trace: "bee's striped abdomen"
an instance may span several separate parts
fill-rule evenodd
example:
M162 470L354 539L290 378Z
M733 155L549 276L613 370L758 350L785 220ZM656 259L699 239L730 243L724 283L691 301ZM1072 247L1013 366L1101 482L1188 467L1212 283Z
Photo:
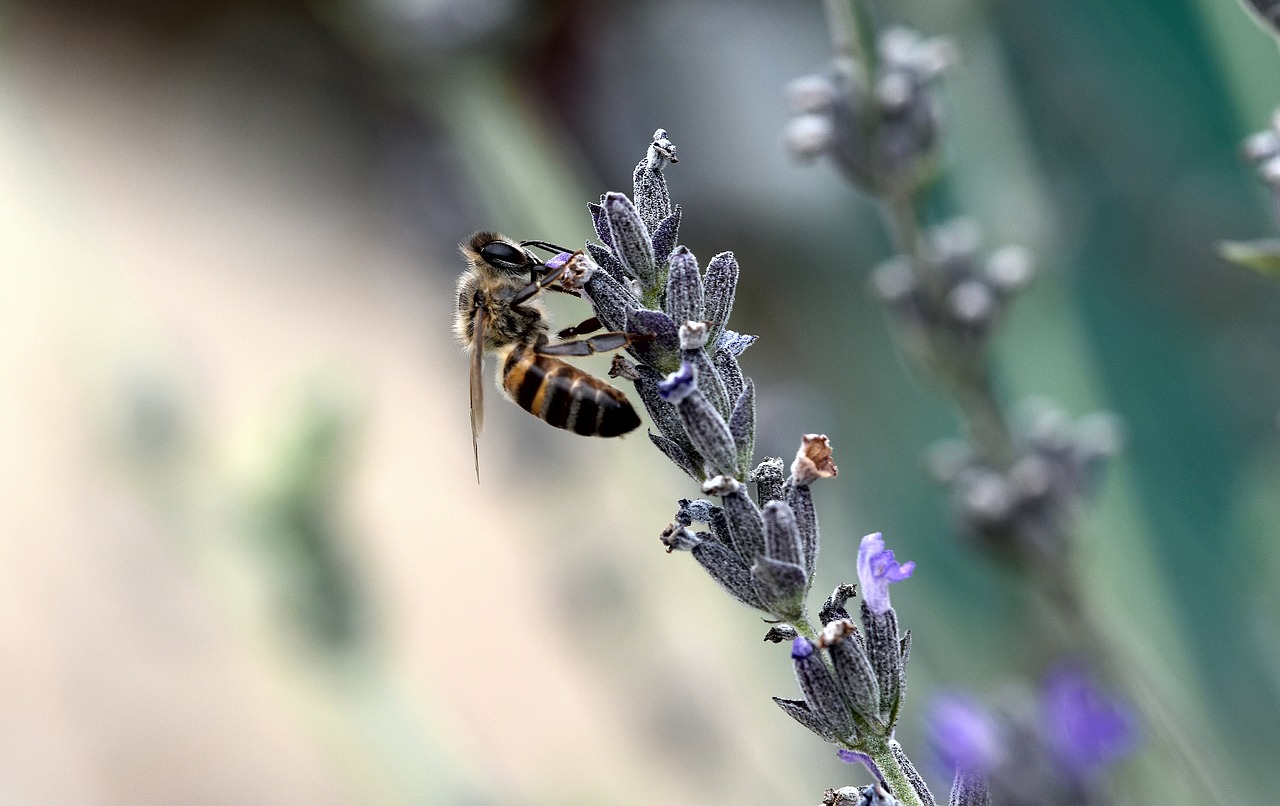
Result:
M629 432L638 426L640 421L632 406L621 392L586 372L555 357L543 355L523 346L518 346L508 354L503 366L502 383L504 390L519 406L550 425L586 436L614 437Z

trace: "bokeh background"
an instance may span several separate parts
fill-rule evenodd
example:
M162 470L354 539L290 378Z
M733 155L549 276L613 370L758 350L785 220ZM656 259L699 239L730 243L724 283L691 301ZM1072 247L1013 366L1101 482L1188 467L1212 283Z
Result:
M578 244L591 234L585 204L605 190L624 190L654 128L667 127L680 152L668 181L685 214L681 240L703 258L731 248L744 268L733 325L762 337L743 360L760 393L759 455L791 456L802 432L830 434L842 474L817 490L824 540L817 591L851 579L858 537L878 529L919 571L893 594L901 621L913 630L912 691L899 738L922 760L924 706L933 691L962 688L984 697L1040 668L1018 583L958 541L922 456L959 426L947 403L901 361L866 278L889 249L874 206L825 167L796 165L783 150L786 82L823 66L829 45L818 1L266 0L0 2L0 800L6 803L521 804L804 804L867 777L776 710L769 695L795 696L785 648L762 643L758 618L723 595L687 555L665 555L656 536L693 486L641 438L582 441L540 425L492 392L479 486L471 472L465 362L450 333L457 241L478 228ZM964 60L943 85L946 172L929 205L934 221L966 211L994 246L1021 242L1038 255L1038 284L1016 304L997 342L998 386L1007 400L1048 394L1074 415L1106 407L1126 422L1127 446L1082 522L1080 562L1096 612L1196 726L1190 741L1226 773L1238 802L1265 803L1280 784L1280 443L1280 288L1216 258L1216 242L1273 235L1267 198L1236 149L1280 101L1280 55L1233 0L903 0L880 11L958 42ZM1161 759L1140 756L1119 770L1122 803L1146 803L1142 775L1161 775ZM585 318L581 302L554 300L559 322Z

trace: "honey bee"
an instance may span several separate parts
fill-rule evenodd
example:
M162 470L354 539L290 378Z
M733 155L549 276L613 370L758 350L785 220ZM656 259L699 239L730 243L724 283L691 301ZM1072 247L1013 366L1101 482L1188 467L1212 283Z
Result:
M570 251L542 241L517 242L492 232L478 232L458 246L469 267L458 279L454 332L470 356L470 395L473 450L479 482L478 437L483 425L483 354L505 352L498 375L499 385L518 406L549 425L586 436L615 437L631 431L641 423L638 415L620 390L559 358L615 350L627 346L635 337L617 331L577 338L602 328L595 317L557 334L559 341L551 343L548 320L537 298L544 289L573 293L564 283L566 269L584 256L578 251L567 260L543 262L530 251L529 246L560 254Z

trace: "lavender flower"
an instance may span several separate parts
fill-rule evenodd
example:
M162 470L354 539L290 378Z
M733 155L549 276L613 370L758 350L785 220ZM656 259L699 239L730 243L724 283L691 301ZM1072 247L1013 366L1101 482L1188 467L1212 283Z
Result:
M931 706L929 719L930 743L942 764L956 773L952 799L963 796L966 803L985 803L989 797L1002 804L1036 806L1078 806L1105 803L1104 791L1095 785L1100 773L1135 749L1137 738L1135 719L1127 705L1097 687L1090 676L1077 667L1062 666L1047 674L1034 700L1014 691L1006 692L990 710L964 695L952 694L941 697Z
M993 769L1002 761L1004 740L996 720L990 712L976 701L962 694L953 693L938 697L931 705L928 720L930 740L934 751L946 767L985 773Z
M1120 430L1115 418L1104 413L1090 414L1073 423L1062 410L1042 399L1023 402L1010 440L1011 455L1004 466L997 466L966 441L949 441L934 447L929 461L935 477L951 486L960 529L983 547L1026 567L1060 564L1071 545L1069 530L1082 501L1096 489L1107 460L1119 450Z
M980 239L975 224L960 218L932 229L916 255L895 257L877 267L872 276L872 288L889 309L913 357L942 377L970 375L981 371L990 335L1014 296L1028 285L1035 274L1032 260L1026 249L1009 245L982 257L978 253Z
M1057 760L1068 773L1078 778L1087 779L1133 751L1137 741L1136 721L1128 705L1098 688L1091 678L1080 668L1065 666L1054 670L1048 676L1040 692L1042 719L1047 743Z
M938 116L930 87L954 60L954 47L945 39L925 39L913 31L897 28L886 31L877 42L880 53L875 76L867 77L838 60L827 73L800 78L787 89L795 116L786 131L787 143L795 155L808 159L829 155L849 180L872 192L900 193L915 187L925 176L936 145Z
M808 620L806 601L818 556L819 528L810 487L817 480L837 476L831 443L824 435L805 434L787 476L781 459L769 458L754 466L756 385L743 373L737 359L756 338L727 328L741 269L730 251L714 256L703 273L694 254L678 243L681 209L672 204L662 168L675 160L675 146L660 129L633 174L634 202L622 193L606 193L590 210L599 242L587 244L586 251L602 270L585 273L580 288L603 324L642 335L627 348L635 363L619 356L609 374L632 381L657 430L649 438L678 467L700 483L702 493L720 501L684 499L660 539L670 552L688 552L735 600L765 613L773 622L765 640L790 641L792 662L802 699L774 699L798 723L866 763L880 783L857 792L860 805L935 806L926 786L892 736L901 703L910 635L900 636L887 595L887 584L909 577L914 564L898 565L882 544L859 552L859 574L873 599L862 604L863 635L843 608L855 587L843 584L823 609L823 628L819 633ZM756 483L757 498L751 496L747 481Z
M915 562L900 564L896 561L893 551L885 549L885 544L881 533L874 533L863 538L860 545L857 562L858 577L862 587L863 600L874 614L883 614L890 609L888 590L889 584L902 581L910 577L914 571Z

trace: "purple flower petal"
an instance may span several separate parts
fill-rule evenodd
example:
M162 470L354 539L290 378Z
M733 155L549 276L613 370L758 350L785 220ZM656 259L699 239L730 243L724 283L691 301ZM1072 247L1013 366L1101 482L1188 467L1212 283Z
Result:
M960 769L983 772L993 769L1000 761L1004 753L1003 742L997 722L985 708L974 700L962 694L954 693L938 697L932 704L927 718L930 744L941 761L949 770Z
M545 262L545 267L549 269L556 269L568 262L572 255L572 253L566 252L561 252L556 255Z
M791 654L793 659L801 659L809 657L815 649L808 639L803 636L797 636L793 642Z
M1081 778L1089 777L1132 752L1136 747L1138 736L1136 718L1127 704L1099 688L1084 670L1064 665L1048 674L1041 691L1041 711L1047 744L1066 772Z
M889 584L907 579L912 575L915 567L914 561L900 564L896 561L893 551L884 549L884 541L881 533L874 533L863 538L858 553L857 568L863 599L874 613L883 613L890 608L888 589Z

